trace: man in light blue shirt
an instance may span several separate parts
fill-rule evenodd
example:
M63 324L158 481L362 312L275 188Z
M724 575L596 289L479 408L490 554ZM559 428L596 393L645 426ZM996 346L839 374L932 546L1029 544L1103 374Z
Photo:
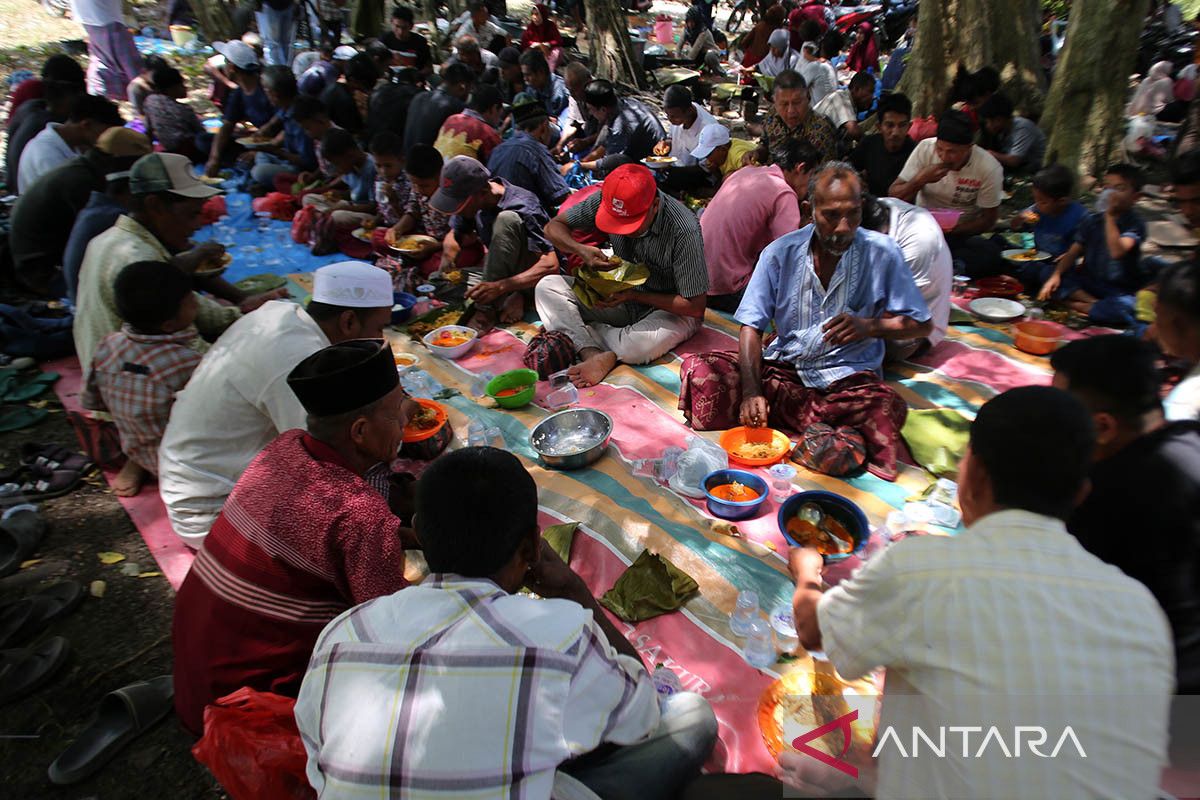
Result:
M689 356L683 364L680 406L692 427L698 430L724 429L738 425L779 427L801 433L815 423L853 429L863 438L869 471L891 481L896 477L896 445L907 411L904 401L880 377L886 339L922 338L932 332L931 316L897 245L888 237L860 228L862 182L851 165L831 161L811 177L807 205L812 207L813 224L782 237L764 249L734 318L742 325L738 353L720 352ZM773 327L776 334L764 351L763 334Z

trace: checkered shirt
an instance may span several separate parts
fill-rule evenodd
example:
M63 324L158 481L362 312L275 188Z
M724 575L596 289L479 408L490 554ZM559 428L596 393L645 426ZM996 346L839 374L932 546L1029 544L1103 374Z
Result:
M549 798L555 769L565 760L590 751L602 743L631 744L647 736L658 725L659 713L654 687L642 664L613 650L589 611L572 602L510 595L489 580L434 573L421 583L356 607L331 622L317 642L294 711L308 755L308 777L320 796L346 798Z
M97 347L82 400L84 407L109 411L118 429L123 452L135 462L153 474L157 474L157 451L177 392L184 387L201 359L204 346L194 326L173 334L149 335L137 333L126 323L120 330L105 337Z

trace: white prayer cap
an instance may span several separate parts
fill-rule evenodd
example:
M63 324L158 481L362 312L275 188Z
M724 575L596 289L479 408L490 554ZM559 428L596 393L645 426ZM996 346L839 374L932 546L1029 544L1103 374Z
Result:
M314 272L313 301L347 308L391 308L394 302L392 280L386 271L366 263L353 261L345 261L321 267Z

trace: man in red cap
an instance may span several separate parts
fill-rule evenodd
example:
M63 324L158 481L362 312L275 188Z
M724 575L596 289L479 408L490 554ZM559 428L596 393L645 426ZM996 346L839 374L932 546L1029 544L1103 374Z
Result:
M696 216L680 202L658 191L652 172L639 164L627 164L612 171L603 183L601 192L561 213L546 226L546 236L560 252L579 257L585 268L599 270L612 269L608 254L596 247L575 241L571 231L599 231L608 235L614 255L624 261L647 266L650 277L638 288L613 294L588 305L571 289L575 279L558 276L544 277L535 288L535 303L546 330L567 333L576 347L579 363L570 368L571 380L582 388L600 383L618 363L643 364L657 359L699 331L706 306L708 278L700 229Z

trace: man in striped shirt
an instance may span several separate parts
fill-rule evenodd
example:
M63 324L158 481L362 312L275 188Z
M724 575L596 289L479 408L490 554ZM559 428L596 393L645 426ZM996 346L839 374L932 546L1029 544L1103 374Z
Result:
M495 448L468 448L443 455L423 473L417 489L417 530L431 573L422 583L356 607L330 623L318 640L295 707L295 717L309 757L307 774L319 796L344 798L521 798L547 800L562 771L608 800L666 800L697 773L716 741L716 720L707 702L696 694L677 693L660 700L636 650L611 623L581 579L542 541L537 522L537 486L516 457ZM517 594L525 586L540 597Z
M576 241L571 232L597 230L608 235L614 254L625 261L647 266L650 276L640 288L613 294L591 307L584 306L572 290L573 279L555 275L542 278L535 290L535 303L545 329L565 332L574 343L580 362L570 369L571 380L582 388L600 383L619 363L644 364L660 357L699 331L707 303L708 276L699 221L685 205L658 190L651 171L641 164L626 164L612 171L602 184L601 192L563 211L545 227L546 236L559 252L579 257L585 266L600 270L611 269L607 255L599 248Z
M862 181L851 165L830 161L811 177L805 207L811 206L813 224L780 238L763 250L734 318L742 325L738 353L716 352L688 356L682 366L680 408L695 430L722 430L738 425L781 427L801 433L815 423L855 429L865 442L868 470L889 481L896 478L899 435L908 411L903 399L882 380L880 373L886 341L927 337L933 329L930 314L897 245L888 237L861 228ZM764 348L763 335L773 327L776 335Z
M788 558L795 582L794 617L800 642L810 650L824 650L839 674L853 680L884 666L887 672L874 764L861 772L856 788L872 797L1075 798L1154 798L1166 757L1168 708L1175 678L1171 637L1166 617L1147 587L1089 553L1063 524L1086 493L1096 434L1084 404L1064 391L1031 385L1005 392L982 406L972 425L969 445L958 471L959 500L967 530L956 537L922 536L895 543L831 590L822 591L822 557L814 548L793 548ZM841 796L853 780L807 756L795 753L781 757L784 782L817 796ZM948 744L938 752L916 745L917 731ZM1129 532L1142 532L1132 515Z

